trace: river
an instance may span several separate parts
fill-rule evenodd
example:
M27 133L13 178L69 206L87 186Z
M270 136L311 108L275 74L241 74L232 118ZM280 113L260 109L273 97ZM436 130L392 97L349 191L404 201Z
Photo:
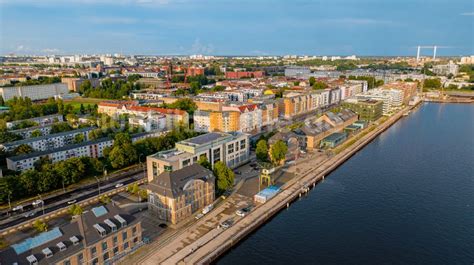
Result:
M425 103L422 107L412 112L410 116L403 118L369 144L331 174L307 195L276 216L217 261L218 264L418 264L474 264L474 105Z

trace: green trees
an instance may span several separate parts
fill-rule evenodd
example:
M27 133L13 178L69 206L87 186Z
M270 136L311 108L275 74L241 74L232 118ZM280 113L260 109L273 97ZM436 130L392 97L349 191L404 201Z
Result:
M85 139L84 135L81 133L80 134L76 134L74 137L74 143L80 143L84 141Z
M256 151L256 156L259 161L264 162L268 160L268 148L267 143L265 139L262 139L257 142Z
M133 146L131 140L130 135L126 133L117 133L114 139L114 143L110 151L109 156L110 163L113 168L121 168L129 165L138 160L137 151Z
M214 164L214 174L216 177L216 189L217 193L221 193L227 190L233 186L234 182L234 173L231 169L226 166L224 162L220 161L219 161Z
M328 86L325 82L321 81L317 81L313 84L312 88L315 90L318 90L327 88Z
M13 153L16 155L27 154L35 151L34 150L30 145L24 144L22 144L18 146L13 150Z
M36 220L33 224L33 227L39 232L43 232L47 231L48 227L48 226L45 222L40 220Z
M288 148L286 144L281 140L278 140L275 144L271 145L269 155L270 153L270 158L273 164L276 165L280 165L284 162L286 154L288 150Z
M200 156L200 157L198 161L198 164L210 170L212 170L212 166L211 163L210 163L205 155L204 155Z
M134 83L135 77L130 77L128 81L120 80L113 81L109 78L102 80L101 85L95 88L91 86L89 81L84 81L81 85L79 90L85 97L98 98L117 99L121 99L128 96L132 90L137 90L140 88L139 85Z
M42 134L40 130L38 129L37 129L31 132L31 138L42 136Z
M441 88L442 85L440 79L438 78L434 78L430 79L425 79L424 82L424 88L433 89L437 89Z
M76 204L74 204L70 206L68 210L69 214L71 214L73 216L81 215L83 212L83 208L80 206Z
M309 80L309 85L312 86L314 85L316 81L315 77L310 77Z
M74 129L66 122L61 122L59 123L55 123L52 125L50 133L52 134L61 132L70 131Z
M11 142L23 139L21 136L7 131L0 131L0 143L1 143Z
M181 98L183 99L178 99L178 100L170 104L166 104L166 103L161 106L162 108L173 109L178 109L186 111L189 115L192 115L197 108L197 106L192 99L188 98Z

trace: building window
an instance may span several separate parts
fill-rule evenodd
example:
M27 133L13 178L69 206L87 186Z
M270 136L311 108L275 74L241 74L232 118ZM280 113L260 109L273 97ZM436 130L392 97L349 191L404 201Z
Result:
M105 261L109 259L109 253L107 252L103 254L103 260Z
M119 252L119 248L118 247L114 247L116 248L113 248L113 251L114 255L118 253Z
M127 231L124 231L122 234L122 239L124 242L127 238Z
M125 242L127 243L124 243L124 250L128 249L129 245L129 242Z
M71 265L71 263L69 259L64 261L64 265Z
M137 231L137 227L136 226L132 228L132 236L135 236Z
M118 242L118 240L117 236L114 236L113 239L113 245L116 246Z
M77 262L78 264L82 264L83 262L83 253L79 253L77 256Z
M91 251L91 256L94 257L96 256L96 253L97 251L95 246L91 248L90 253Z
M107 242L103 242L102 245L102 251L106 251L107 249Z
M93 258L92 265L94 265L98 264L98 260L96 257L94 260Z

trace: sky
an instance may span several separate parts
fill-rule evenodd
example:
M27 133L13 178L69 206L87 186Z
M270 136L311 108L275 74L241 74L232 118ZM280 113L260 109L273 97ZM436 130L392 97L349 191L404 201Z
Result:
M0 0L0 54L83 54L112 53L154 55L188 55L193 54L216 55L344 55L377 56L416 55L416 45L438 45L438 55L474 55L474 0L274 0ZM433 51L425 49L421 54L428 55Z

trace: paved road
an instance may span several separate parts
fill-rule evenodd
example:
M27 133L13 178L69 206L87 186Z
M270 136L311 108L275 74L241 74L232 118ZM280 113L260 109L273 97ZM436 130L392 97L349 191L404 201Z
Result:
M99 187L96 183L85 187L79 188L73 191L49 198L44 200L45 201L44 214L47 214L56 210L67 207L69 206L68 202L74 200L77 202L81 202L99 194ZM10 227L40 216L43 215L43 210L41 206L35 208L30 204L24 206L23 212L17 213L13 213L15 215L8 217L5 212L3 219L0 223L0 231ZM100 192L103 193L115 189L115 185L119 183L126 185L141 179L144 177L143 172L138 173L134 172L132 173L124 174L108 180L102 183L100 187ZM34 213L34 215L27 217L24 216L28 213Z

